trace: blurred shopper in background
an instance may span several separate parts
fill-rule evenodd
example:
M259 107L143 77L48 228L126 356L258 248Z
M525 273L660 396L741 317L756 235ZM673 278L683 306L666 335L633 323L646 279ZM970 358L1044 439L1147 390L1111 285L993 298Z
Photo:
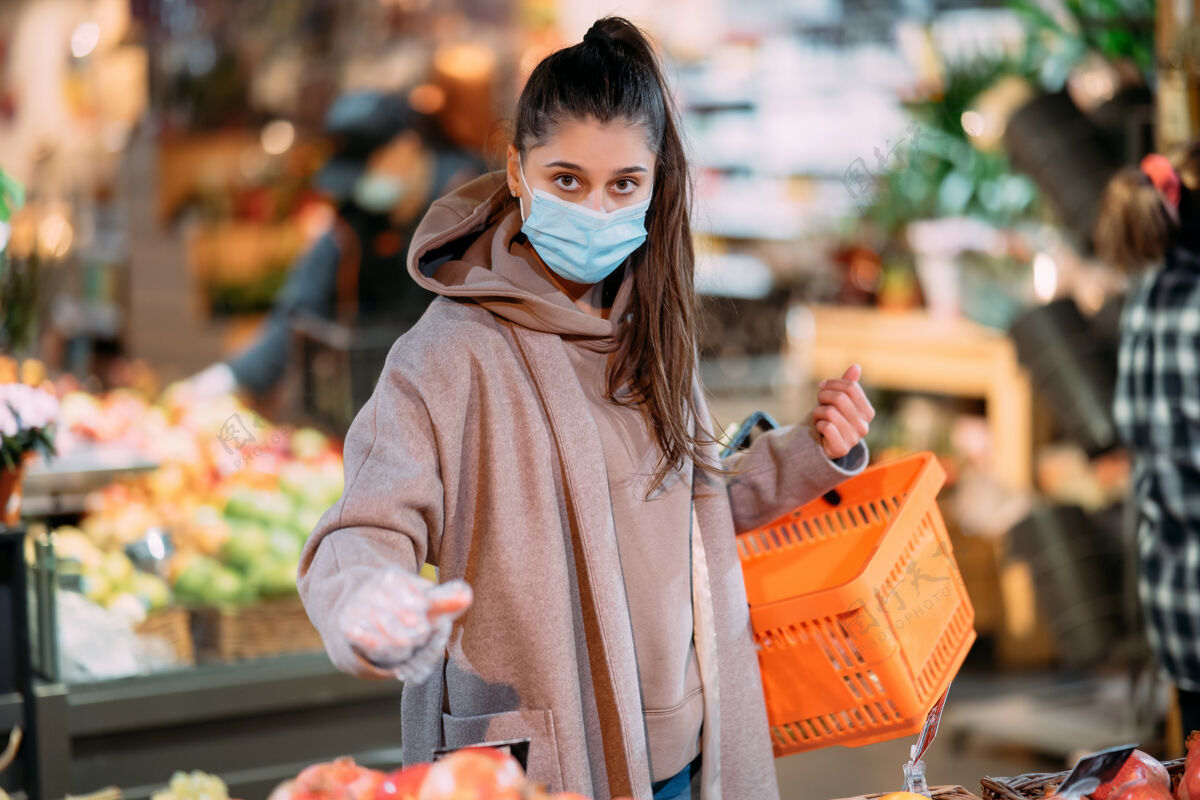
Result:
M1184 734L1200 728L1200 191L1200 144L1192 144L1175 163L1156 153L1146 157L1139 169L1127 168L1112 178L1103 197L1095 237L1098 254L1131 274L1133 280L1122 318L1114 417L1134 460L1134 499L1138 509L1139 591L1152 647L1161 666L1178 687Z
M201 398L240 389L261 396L270 393L284 377L291 353L291 318L302 310L326 319L344 318L348 309L354 323L366 324L384 321L398 325L414 324L435 296L412 281L405 268L405 257L418 222L433 200L486 172L481 158L450 145L433 119L417 112L399 95L365 91L346 94L333 103L325 119L325 133L335 142L336 152L315 177L314 185L328 195L336 210L335 224L299 257L253 342L231 358L207 368L190 380L191 388Z

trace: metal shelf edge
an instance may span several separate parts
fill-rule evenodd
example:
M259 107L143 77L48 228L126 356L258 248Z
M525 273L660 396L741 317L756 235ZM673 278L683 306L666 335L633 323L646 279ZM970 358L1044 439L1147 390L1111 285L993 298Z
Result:
M21 694L14 692L0 695L0 731L5 733L16 726L25 724L24 705L24 700Z
M243 717L298 708L336 704L380 697L400 696L400 683L361 680L336 671L323 652L232 664L207 665L176 672L142 676L91 684L70 685L67 695L67 723L72 738Z

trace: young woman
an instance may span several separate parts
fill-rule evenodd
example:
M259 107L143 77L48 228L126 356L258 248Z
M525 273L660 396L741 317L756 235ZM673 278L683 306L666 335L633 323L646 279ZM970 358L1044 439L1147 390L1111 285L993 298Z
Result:
M726 471L718 464L708 410L696 376L696 321L689 209L689 173L670 97L650 44L628 21L598 20L581 43L550 55L534 70L519 100L506 171L480 179L432 206L408 255L411 276L439 296L419 323L394 345L375 392L352 426L345 444L346 491L310 536L301 567L300 592L335 664L359 676L406 679L401 720L406 761L429 760L434 747L529 737L531 779L588 796L773 798L778 790L734 533L761 525L830 489L866 465L865 435L873 412L858 384L858 367L823 385L811 424L765 434ZM425 561L440 568L436 587L414 575Z
M1200 145L1191 146L1177 164L1156 153L1143 160L1141 169L1126 169L1112 179L1103 198L1095 238L1098 254L1135 276L1122 317L1114 418L1134 460L1134 498L1138 511L1139 592L1151 645L1160 665L1177 686L1185 734L1200 727L1200 193Z

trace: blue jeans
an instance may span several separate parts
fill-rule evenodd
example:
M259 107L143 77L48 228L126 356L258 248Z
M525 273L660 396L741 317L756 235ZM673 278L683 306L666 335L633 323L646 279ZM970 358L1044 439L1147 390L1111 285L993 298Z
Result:
M670 778L652 784L654 800L689 800L700 796L701 757L699 755L695 760L678 773Z

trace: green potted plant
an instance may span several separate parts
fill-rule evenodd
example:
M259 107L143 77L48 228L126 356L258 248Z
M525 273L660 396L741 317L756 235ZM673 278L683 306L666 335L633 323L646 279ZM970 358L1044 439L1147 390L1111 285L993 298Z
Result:
M27 258L14 259L9 246L10 236L6 234L0 237L0 338L0 348L17 354L30 345L36 308L37 270L37 252L31 252ZM0 225L7 226L15 212L24 204L25 194L22 186L0 168Z
M59 408L57 399L49 393L21 383L0 383L0 525L14 525L19 521L20 489L25 463L38 451L50 457L54 452L54 430ZM32 327L36 282L36 262L17 267L10 256L7 235L0 239L0 325L4 336L4 345L15 352L27 346ZM0 223L7 224L24 202L24 191L20 184L0 169Z
M51 457L54 453L54 437L59 408L58 400L48 392L20 383L0 384L0 524L12 526L19 522L22 478L26 461L38 452Z

